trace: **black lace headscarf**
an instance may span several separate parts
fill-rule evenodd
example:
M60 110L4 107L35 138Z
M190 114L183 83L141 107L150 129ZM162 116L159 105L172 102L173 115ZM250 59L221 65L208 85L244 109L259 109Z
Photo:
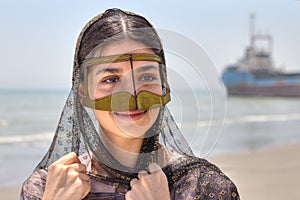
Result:
M79 155L87 154L87 156L94 156L108 172L119 178L128 180L137 172L147 168L150 163L154 160L160 144L171 151L175 151L182 155L194 155L178 128L172 116L166 106L161 107L157 119L150 129L146 132L137 162L135 169L131 169L123 165L116 160L104 146L99 136L103 131L99 125L91 109L84 107L81 103L79 88L82 81L81 74L82 73L81 64L95 49L100 49L111 42L126 39L130 39L139 42L152 49L155 54L162 58L163 66L166 66L164 53L161 42L157 33L153 27L144 17L117 9L109 9L104 13L97 16L87 23L80 34L78 40L75 53L72 83L72 88L68 97L64 108L52 143L48 151L35 170L46 168L58 159L64 155L71 152L75 152ZM166 73L166 69L162 68L163 72Z

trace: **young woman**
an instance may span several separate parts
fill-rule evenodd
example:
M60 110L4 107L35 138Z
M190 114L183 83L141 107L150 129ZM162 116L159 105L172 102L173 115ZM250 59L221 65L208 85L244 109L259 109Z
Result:
M87 23L79 36L76 48L72 84L72 88L63 111L51 146L43 159L23 185L21 199L125 199L129 200L140 199L239 199L238 193L234 183L215 166L204 159L195 157L177 127L166 105L170 100L170 91L167 81L164 52L159 38L154 28L145 18L136 14L115 9L109 9L104 13L97 16Z

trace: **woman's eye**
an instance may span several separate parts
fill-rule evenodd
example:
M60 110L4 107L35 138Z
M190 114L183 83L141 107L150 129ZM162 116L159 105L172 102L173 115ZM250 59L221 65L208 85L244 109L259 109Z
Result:
M107 82L107 84L119 82L117 81L121 80L117 77L112 77L105 79L101 82L106 84Z
M142 76L139 78L139 81L144 81L149 82L157 80L157 77L155 75L151 74L146 74Z

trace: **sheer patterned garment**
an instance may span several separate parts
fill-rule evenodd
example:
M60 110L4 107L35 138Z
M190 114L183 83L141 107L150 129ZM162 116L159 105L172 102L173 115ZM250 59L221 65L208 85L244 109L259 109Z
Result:
M120 24L122 31L127 23L118 23L128 21L133 17L142 18L130 12L126 12L116 9L110 9L92 19L83 29L78 39L75 55L72 84L72 88L63 110L51 145L48 151L29 178L24 182L20 198L25 200L34 199L42 199L46 183L48 167L54 162L63 156L71 152L77 153L81 162L87 166L87 173L91 179L91 191L84 199L125 199L126 192L130 190L130 180L137 177L138 172L142 170L147 171L150 163L155 162L160 165L167 178L171 199L239 199L237 189L233 182L225 175L221 172L219 168L205 160L195 156L177 126L167 106L161 106L158 116L151 128L150 127L144 135L143 142L134 168L127 167L120 163L111 153L103 141L105 134L96 118L92 109L83 106L81 102L80 87L82 80L80 67L87 55L82 56L81 51L88 49L93 50L99 43L92 46L86 42L88 37L103 37L104 34L96 34L95 31L101 32L101 27L113 24ZM165 66L165 59L163 50L159 41L155 43L156 33L153 27L148 22L147 25L141 29L126 28L126 37L130 37L130 34L133 34L132 38L148 38L153 44L146 43L150 48L158 50L153 52L163 60L163 66ZM166 74L166 69L162 68L164 74ZM105 44L110 40L105 39ZM120 35L114 38L120 39Z
M169 159L169 164L162 168L167 177L168 181L171 199L181 200L182 199L239 199L237 190L233 182L214 165L203 159L192 156L182 156L176 153L169 152L166 150L162 150L163 159ZM129 180L125 179L129 177L137 177L137 174L123 173L123 177L119 178L107 171L106 171L104 167L92 157L92 160L87 154L80 157L81 162L88 166L88 173L91 178L92 189L85 199L125 199L125 194L130 188ZM45 169L41 169L34 172L30 178L24 183L23 188L22 199L42 199L42 196L46 182L47 171Z

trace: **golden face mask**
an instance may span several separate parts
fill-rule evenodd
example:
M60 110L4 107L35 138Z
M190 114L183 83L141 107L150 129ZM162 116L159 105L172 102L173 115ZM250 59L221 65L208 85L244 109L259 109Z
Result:
M126 54L122 55L114 55L88 59L84 61L81 67L83 67L83 80L84 92L82 101L83 105L97 110L114 111L147 110L166 105L170 100L170 91L166 80L165 67L160 56L153 54ZM128 65L127 70L123 68Z

